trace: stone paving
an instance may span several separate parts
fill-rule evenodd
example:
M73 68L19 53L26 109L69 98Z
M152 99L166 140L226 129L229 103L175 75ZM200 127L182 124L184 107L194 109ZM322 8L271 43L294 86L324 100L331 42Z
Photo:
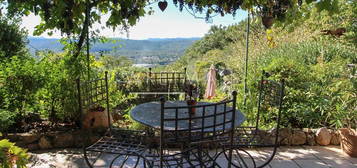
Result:
M320 146L290 146L279 148L277 154L272 162L266 167L275 168L357 168L357 158L352 158L347 155L342 153L339 146L328 146L324 147ZM31 162L27 167L40 168L85 168L87 167L83 159L81 149L58 149L60 150L38 151L34 153L30 153L31 157ZM247 150L255 157L260 157L257 161L258 164L270 154L271 149L263 148L265 149L260 148L254 149ZM107 155L103 155L96 163L96 167L101 168L108 167L110 160L115 156ZM224 163L226 162L223 158L217 162ZM124 167L131 167L134 165L127 165Z

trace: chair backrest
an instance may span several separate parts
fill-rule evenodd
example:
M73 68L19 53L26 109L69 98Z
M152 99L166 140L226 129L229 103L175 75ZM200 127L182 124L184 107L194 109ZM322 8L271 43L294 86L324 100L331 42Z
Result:
M184 92L185 86L187 81L186 72L186 67L183 72L152 72L151 68L149 68L148 77L149 92Z
M111 130L110 116L109 105L108 84L108 73L106 70L104 78L100 78L88 80L86 81L81 81L79 77L77 80L78 99L80 112L82 116L89 111L93 110L97 110L104 107L107 113L108 119L108 125Z
M160 72L153 72L150 67L148 72L135 72L129 77L127 81L117 81L118 88L122 88L129 89L129 92L134 93L141 95L155 95L176 94L180 94L185 92L185 87L187 82L186 67L183 72L178 72L174 71L168 72L164 71ZM125 88L125 86L129 86L129 88Z
M217 141L218 137L225 135L229 135L230 138L233 138L233 134L235 125L236 115L236 99L237 93L233 91L232 95L232 99L223 101L218 103L205 103L199 104L192 106L174 106L168 102L163 99L161 101L161 112L160 139L160 147L162 151L164 145L173 144L189 144L205 142L210 142ZM196 114L189 114L194 112Z
M256 128L259 128L259 122L261 115L262 112L269 113L274 111L271 110L277 110L276 123L277 121L277 127L279 127L280 123L281 113L284 94L284 79L283 79L279 82L272 80L268 80L269 74L264 71L263 70L261 79L259 83L259 89L258 106L256 120Z

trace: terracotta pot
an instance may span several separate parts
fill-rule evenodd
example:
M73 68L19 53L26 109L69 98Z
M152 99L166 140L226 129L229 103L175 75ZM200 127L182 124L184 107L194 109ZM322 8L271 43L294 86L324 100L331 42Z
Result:
M87 129L90 128L107 128L109 127L107 111L97 111L89 110L85 115L84 117L82 126ZM113 121L113 119L111 115L110 116L110 123L114 122Z
M263 16L262 19L262 23L265 27L265 28L269 29L273 24L274 20L274 17L270 16Z
M194 100L187 100L187 105L192 106L196 105L198 103ZM196 108L190 108L188 109L189 111L190 116L191 115L195 115Z
M340 136L341 148L345 153L352 157L357 157L357 131L351 130L353 129L342 128L340 129L339 130Z

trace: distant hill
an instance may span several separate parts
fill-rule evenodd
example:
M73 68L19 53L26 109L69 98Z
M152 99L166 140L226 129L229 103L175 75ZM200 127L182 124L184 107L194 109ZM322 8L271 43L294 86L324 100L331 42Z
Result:
M95 43L91 48L90 52L98 56L102 53L117 56L125 56L131 59L136 63L141 64L159 64L164 65L175 61L184 54L184 51L196 41L201 38L151 38L146 40L139 40L117 39L112 39L106 43ZM58 39L41 38L33 37L29 37L29 42L28 46L32 54L34 54L36 50L51 50L55 52L62 52L63 45L59 43ZM115 42L111 41L115 40Z

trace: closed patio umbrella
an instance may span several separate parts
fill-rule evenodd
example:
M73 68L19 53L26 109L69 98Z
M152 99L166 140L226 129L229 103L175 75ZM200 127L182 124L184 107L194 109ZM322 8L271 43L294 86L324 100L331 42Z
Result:
M210 99L214 97L215 96L216 96L215 90L216 88L216 71L214 65L211 65L210 69L207 75L207 84L204 97L208 99Z

